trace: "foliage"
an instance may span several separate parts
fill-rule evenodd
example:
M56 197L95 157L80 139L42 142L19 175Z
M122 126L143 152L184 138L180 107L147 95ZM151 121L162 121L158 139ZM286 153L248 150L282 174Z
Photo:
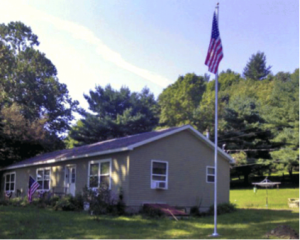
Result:
M294 168L299 165L299 68L292 74L279 72L275 77L274 83L275 82L271 97L270 106L266 110L266 118L271 129L275 137L271 140L276 144L282 145L282 147L271 153L273 161L270 163L276 164L278 169L286 169L291 175Z
M72 200L72 196L67 196L62 198L57 201L54 207L54 210L73 211L76 209L76 208Z
M198 206L194 206L192 207L191 207L190 211L190 215L196 217L200 216L199 206L198 208Z
M160 120L160 124L168 126L174 126L178 125L189 124L193 125L194 121L194 110L198 105L206 88L206 83L207 77L198 76L194 74L187 74L184 76L180 76L175 83L169 86L160 94L159 99L159 104L161 109Z
M235 166L247 165L246 164L248 163L247 158L247 154L243 151L242 151L235 153L231 154L231 157L234 158L235 162Z
M69 134L69 140L73 139L77 142L71 143L77 145L90 144L96 142L135 134L150 131L158 125L158 111L157 104L152 93L150 93L149 89L145 88L139 93L135 92L131 93L127 87L122 87L119 91L115 90L109 85L104 88L97 86L94 91L92 89L88 95L83 95L89 104L89 109L92 113L85 111L80 111L83 117L71 130Z
M271 74L270 67L266 67L266 58L264 52L259 52L251 57L244 71L245 78L229 69L220 73L218 80L218 119L219 123L218 136L218 143L221 148L225 147L225 151L237 160L237 167L233 170L240 175L244 175L244 181L247 182L249 174L275 168L280 170L285 169L289 171L291 176L295 168L299 166L299 68L293 73L279 72L275 76ZM209 132L210 140L214 141L215 95L215 80L207 81L207 76L203 77L192 74L188 74L180 76L176 82L165 89L159 97L158 103L161 108L160 123L169 126L178 126L184 124L190 124L202 133Z
M102 187L95 189L89 189L86 187L84 187L83 192L83 199L85 202L89 202L90 206L90 212L94 215L112 214L113 215L124 215L125 213L125 205L123 201L123 197L122 192L120 192L118 197L113 195L112 191L107 188Z
M252 55L249 61L244 69L243 75L247 78L258 80L261 80L265 78L270 72L271 66L266 67L266 57L264 53L262 52L257 52L257 53Z
M68 130L70 121L73 120L72 112L77 109L78 102L71 99L68 92L66 85L59 83L57 76L57 70L51 61L42 53L35 48L39 45L38 37L30 30L32 29L21 22L10 22L8 25L0 24L0 108L1 114L0 141L1 145L0 154L0 166L5 166L29 157L35 156L36 154L63 148L64 146L60 136Z
M236 204L230 203L221 203L223 204L218 204L217 207L217 215L219 215L229 213L236 211ZM208 214L210 215L214 215L214 207L213 205L209 207Z

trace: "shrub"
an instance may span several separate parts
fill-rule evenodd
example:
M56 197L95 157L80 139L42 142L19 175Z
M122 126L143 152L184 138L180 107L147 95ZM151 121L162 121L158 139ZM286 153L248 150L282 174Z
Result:
M219 204L217 207L217 215L225 214L226 213L230 213L236 211L236 204L230 203L222 203L224 204ZM207 215L214 215L214 207L212 204L209 209L207 213L209 214Z
M194 206L192 207L191 207L190 211L190 215L196 217L200 216L199 206L198 208L198 206Z
M125 205L123 201L122 202L123 197L123 193L121 192L118 197L114 196L111 190L102 187L95 189L91 190L86 187L83 190L83 201L89 202L90 204L90 211L95 215L111 214L116 215L124 215L125 213Z
M54 210L70 211L74 211L76 208L76 207L73 203L73 199L71 198L74 198L70 195L68 195L62 198L57 201L54 207Z
M9 200L7 200L4 198L0 198L0 205L6 206L9 205Z
M52 207L54 207L60 199L60 197L58 196L51 196L50 198L46 200L46 204Z
M75 197L74 196L71 200L74 205L76 210L83 210L84 200L83 196L81 195L83 194L76 194Z
M15 206L20 206L23 200L23 198L19 197L15 197L17 198L13 198L9 200L10 205Z

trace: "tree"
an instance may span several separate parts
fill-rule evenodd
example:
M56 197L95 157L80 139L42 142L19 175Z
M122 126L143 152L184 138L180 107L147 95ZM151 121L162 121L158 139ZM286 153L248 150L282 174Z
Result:
M69 124L73 118L72 112L76 110L79 103L77 101L73 101L69 95L66 84L60 84L57 75L57 71L54 65L45 55L35 48L39 45L38 37L31 31L31 28L20 22L12 22L6 25L1 23L0 27L0 110L2 114L2 119L3 129L2 133L6 140L6 152L14 153L14 157L10 154L6 155L7 163L20 160L27 157L30 157L42 152L49 151L64 147L61 137L69 128ZM27 144L31 146L31 151L18 151Z
M89 109L92 113L85 111L80 112L84 118L77 122L77 125L73 127L69 133L69 143L74 145L80 145L89 144L114 138L150 131L158 125L158 106L153 94L151 94L148 88L144 88L140 93L135 92L131 93L127 87L122 87L120 91L114 90L109 84L104 88L98 85L94 91L90 90L89 95L83 95L89 104ZM74 140L73 144L70 140Z
M209 78L206 74L205 77L194 75L189 73L184 76L180 76L175 83L169 86L160 94L158 102L161 108L160 123L166 126L176 126L185 124L189 124L194 125L194 116L195 110L198 106L201 100L206 88L206 83Z
M280 144L279 148L271 153L272 157L272 163L278 167L276 168L287 170L292 178L292 173L295 167L299 165L299 69L296 69L294 73L292 74L280 72L275 76L274 87L270 99L270 104L265 107L265 117L268 122L269 128L272 130L274 137L271 141L274 143Z
M260 80L264 79L267 75L271 73L270 68L271 70L271 66L266 67L266 57L264 53L263 52L259 52L257 53L252 55L249 61L244 69L243 75L247 78L253 79L256 80Z
M226 150L231 154L238 159L238 166L248 165L252 165L258 162L259 159L271 159L270 150L273 146L269 140L272 136L270 130L265 127L266 122L260 115L260 107L256 100L252 98L239 98L241 97L232 99L225 110L224 119L220 124L219 141L220 146L226 143ZM252 170L252 166L247 166L239 169L244 176L244 183L248 184L248 177Z

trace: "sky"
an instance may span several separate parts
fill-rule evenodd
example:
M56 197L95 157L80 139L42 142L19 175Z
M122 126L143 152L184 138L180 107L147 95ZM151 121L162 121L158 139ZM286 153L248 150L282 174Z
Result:
M119 90L122 86L126 86L133 92L139 92L146 86L157 97L168 86L187 73L194 73L198 75L209 74L207 67L204 63L210 40L213 14L217 1L197 0L103 0L53 0L49 1L41 0L20 1L10 0L0 0L0 23L8 23L12 21L20 21L31 28L34 34L38 36L40 43L38 49L45 54L57 68L59 81L67 85L71 98L80 102L80 106L87 109L88 105L83 96L98 85L104 87L109 84L115 89ZM230 69L241 74L251 55L260 51L265 53L268 65L272 66L271 70L274 75L279 71L292 72L299 67L299 0L219 0L219 27L223 48L224 57L219 66L219 71ZM214 75L210 74L212 80Z

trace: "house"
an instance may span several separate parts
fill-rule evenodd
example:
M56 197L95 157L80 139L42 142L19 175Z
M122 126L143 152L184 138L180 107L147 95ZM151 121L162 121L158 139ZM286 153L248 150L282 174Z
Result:
M204 210L213 204L214 194L214 145L211 141L189 125L176 127L109 140L75 148L43 154L17 163L1 169L2 175L1 191L6 192L12 192L15 197L18 193L26 197L28 186L28 180L30 175L37 180L40 185L39 191L61 192L74 195L81 192L84 187L94 188L106 184L116 195L122 188L124 201L128 210L137 211L144 203L158 203L187 208L201 204L201 209ZM230 166L235 161L219 147L218 152L218 203L229 202Z

